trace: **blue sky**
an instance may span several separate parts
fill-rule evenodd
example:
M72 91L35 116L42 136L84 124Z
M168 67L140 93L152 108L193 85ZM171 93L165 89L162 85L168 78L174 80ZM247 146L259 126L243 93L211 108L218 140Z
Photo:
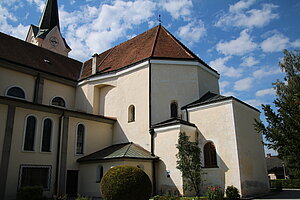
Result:
M62 33L73 50L69 56L82 61L89 59L95 52L99 53L131 38L159 24L157 15L161 15L162 25L166 27L170 32L187 46L202 59L221 74L220 82L221 94L226 95L232 95L254 106L261 110L261 104L271 104L275 97L272 83L278 79L282 80L283 74L277 65L283 56L282 49L300 49L300 28L299 24L300 14L300 0L234 0L230 1L226 0L127 0L58 0L60 13L60 21ZM37 26L46 0L0 0L0 31L24 40L31 23Z

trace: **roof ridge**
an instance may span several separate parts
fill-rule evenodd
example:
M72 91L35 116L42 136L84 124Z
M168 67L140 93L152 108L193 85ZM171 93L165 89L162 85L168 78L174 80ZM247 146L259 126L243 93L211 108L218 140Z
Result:
M150 57L152 57L154 53L155 48L157 43L158 35L161 28L161 25L158 25L158 27L155 38L153 45L152 50Z
M163 27L163 28L167 33L168 34L170 35L172 40L174 40L176 44L186 52L189 56L194 57L197 59L199 59L198 56L197 56L190 51L189 52L187 47L186 47L178 40L167 30Z
M99 69L100 67L106 59L112 52L116 47L115 45L114 47L113 47L107 51L109 51L107 54L102 60L99 64L98 67L99 65ZM104 53L104 52L103 51L103 53ZM99 55L98 54L98 56L99 56ZM97 67L97 66L96 65L96 67ZM97 72L97 69L96 70Z
M124 157L126 157L126 155L133 143L129 143L128 147L123 156Z

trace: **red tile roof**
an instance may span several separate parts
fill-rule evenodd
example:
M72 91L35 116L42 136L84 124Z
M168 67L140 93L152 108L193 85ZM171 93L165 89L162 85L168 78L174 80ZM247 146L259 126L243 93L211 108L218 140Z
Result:
M193 60L198 61L210 69L216 71L212 69L186 47L164 28L163 26L159 25L133 38L110 49L98 55L97 60L97 72L102 73L114 71L128 66L139 62L149 58L170 59ZM83 70L81 75L81 79L87 78L91 75L92 67L92 58L84 63Z
M13 37L7 35L0 32L0 59L18 64L26 67L58 76L71 80L77 81L79 78L82 66L82 63L73 59L67 57L29 43Z

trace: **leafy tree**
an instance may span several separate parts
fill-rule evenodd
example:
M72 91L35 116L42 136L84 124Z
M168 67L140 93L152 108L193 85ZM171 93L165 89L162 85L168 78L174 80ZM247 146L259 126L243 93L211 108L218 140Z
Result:
M200 196L201 187L202 179L202 175L203 173L201 167L201 161L200 157L201 151L199 147L197 142L195 142L189 141L189 137L184 133L180 133L179 136L178 143L176 146L178 150L179 150L177 155L176 153L177 161L177 169L179 169L182 173L184 184L183 186L185 190L189 190L190 191L194 190L195 191L197 196Z
M290 51L284 50L285 55L283 61L278 64L285 73L284 81L277 80L277 82L273 83L277 97L273 102L276 109L273 110L270 105L262 105L262 108L266 117L267 127L261 122L256 121L255 125L257 131L263 134L268 142L267 147L277 150L279 157L286 161L287 166L294 175L300 177L300 55L299 51Z

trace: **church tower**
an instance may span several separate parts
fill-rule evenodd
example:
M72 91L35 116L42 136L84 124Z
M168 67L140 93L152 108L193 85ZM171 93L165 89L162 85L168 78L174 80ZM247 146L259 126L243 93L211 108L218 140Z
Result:
M67 56L71 49L68 45L65 40L62 36L60 31L59 20L58 9L58 5L57 0L47 0L43 13L38 26L32 25L30 27L25 41L36 45L50 50L62 55Z

